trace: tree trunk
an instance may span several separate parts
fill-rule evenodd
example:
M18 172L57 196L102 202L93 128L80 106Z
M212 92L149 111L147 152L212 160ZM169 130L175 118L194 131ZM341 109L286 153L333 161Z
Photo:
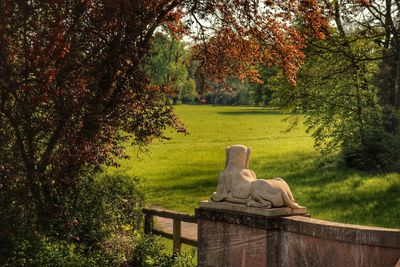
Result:
M384 121L385 129L388 133L393 134L399 133L399 127L400 123L397 114L400 110L400 49L396 49L396 52L392 52L392 55L387 57L382 63L379 74L378 79L379 97L384 110Z

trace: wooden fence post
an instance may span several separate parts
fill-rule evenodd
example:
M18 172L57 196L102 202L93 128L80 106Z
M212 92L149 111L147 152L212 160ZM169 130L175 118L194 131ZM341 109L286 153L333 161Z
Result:
M173 219L173 252L176 253L180 253L181 247L181 220L177 219Z
M142 210L145 216L144 217L144 228L145 234L153 234L161 236L171 240L173 240L173 253L180 253L182 244L186 244L197 248L197 237L188 237L182 236L182 222L197 224L198 222L195 216L178 212L161 209L153 208L151 209L145 208ZM159 217L163 218L172 219L172 234L170 228L171 226L169 222L166 227L161 225L154 226L154 217Z
M153 227L153 215L146 214L145 216L144 229L145 234L149 234L152 233Z

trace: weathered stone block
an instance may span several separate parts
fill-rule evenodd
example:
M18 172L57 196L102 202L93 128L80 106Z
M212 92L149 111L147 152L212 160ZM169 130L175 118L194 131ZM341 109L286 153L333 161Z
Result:
M275 266L283 267L290 266L319 266L323 267L336 266L395 266L400 257L400 230L375 227L368 227L330 222L310 218L303 216L271 217L234 211L203 208L196 209L196 215L199 224L198 233L198 266L227 267L238 266L242 267Z
M220 210L234 211L236 212L252 214L260 215L270 217L277 216L300 215L306 215L306 207L294 208L287 207L273 208L265 208L249 207L244 204L238 204L226 202L203 201L199 203L201 208L206 208Z

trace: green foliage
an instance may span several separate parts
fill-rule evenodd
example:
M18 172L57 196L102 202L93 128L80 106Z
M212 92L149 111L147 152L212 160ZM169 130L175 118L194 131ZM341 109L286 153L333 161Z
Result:
M349 145L343 148L342 151L343 156L347 163L352 167L367 169L371 169L372 168L380 170L398 170L400 163L400 136L391 134L380 128L370 129L366 134L363 140L364 142L363 146L353 147Z
M163 245L156 236L150 235L144 237L136 246L132 258L132 262L133 266L138 266L149 267L153 266L166 267L172 266L175 260L173 255L167 254Z
M45 267L56 266L62 267L67 266L113 266L118 263L117 259L113 255L109 254L108 255L100 251L88 253L81 247L69 242L63 241L53 240L45 238L35 243L27 242L21 242L17 249L18 252L15 256L15 261L13 262L4 263L5 266L41 266Z
M316 148L325 155L339 152L348 166L364 169L393 170L399 167L398 162L398 153L393 149L397 147L396 137L386 132L383 126L385 122L384 115L389 113L382 108L377 92L378 90L373 81L379 66L379 62L357 60L352 56L372 58L377 56L377 48L374 42L359 38L355 35L344 40L339 37L332 37L328 40L310 43L307 53L307 59L298 76L298 83L296 88L290 87L282 78L276 77L283 85L276 87L278 100L274 100L278 106L288 108L293 112L306 114L305 124L315 140ZM351 45L347 43L351 38Z
M148 267L193 267L197 265L197 261L194 248L188 252L184 250L179 254L172 254L167 252L165 247L165 243L161 239L156 236L152 235L147 235L142 238L136 245L133 253L131 265L135 266Z
M193 267L197 266L197 258L196 249L194 248L189 249L191 250L182 250L181 253L176 256L174 266L177 267Z
M117 266L123 264L131 264L135 266L196 266L188 264L194 261L193 255L183 256L173 255L165 250L163 242L159 238L152 236L141 236L142 220L142 210L144 203L144 197L143 188L137 178L118 175L102 175L92 179L87 179L82 185L75 201L71 207L71 213L67 220L71 220L73 227L69 242L52 238L44 238L36 242L21 242L16 250L20 252L15 256L17 264L27 266Z
M212 84L209 86L211 91L206 92L204 99L206 104L219 105L243 105L247 106L249 105L253 105L253 100L252 96L253 94L251 86L248 82L242 82L236 79L230 79L224 87L219 84Z
M190 103L197 95L197 94L194 80L189 77L188 67L190 63L190 53L185 44L182 40L175 39L172 35L158 32L154 37L152 48L146 61L147 63L144 67L150 76L152 84L162 87L167 92L166 97L168 98L172 98L175 105L180 101Z
M101 243L118 233L139 228L142 220L142 214L141 210L144 205L144 192L141 187L137 178L118 175L112 176L103 175L92 179L88 179L82 184L78 193L71 200L69 208L70 212L67 218L73 226L69 234L73 238L78 238L79 242L92 246L101 245Z
M187 79L182 82L181 87L182 89L180 93L180 99L182 103L194 103L195 100L198 96L196 89L195 81L192 79Z
M306 55L306 62L298 77L299 88L293 89L284 89L280 98L281 107L289 107L295 112L307 112L307 125L316 141L317 148L326 153L338 151L348 166L369 170L400 171L398 143L400 132L400 100L399 96L400 72L400 39L396 37L400 25L398 21L399 16L395 2L388 1L383 6L381 2L369 1L323 1L321 5L332 22L324 41L308 40ZM302 27L300 22L297 27Z
M119 175L108 176L104 175L93 178L82 178L81 183L65 200L63 209L64 213L63 219L68 227L53 228L49 231L36 233L30 237L26 235L9 235L7 244L2 242L3 253L0 259L0 264L36 266L114 266L129 260L135 241L135 230L140 229L142 220L142 210L144 203L144 193L138 179ZM16 230L24 229L24 225L16 225ZM29 216L20 220L30 221Z
M274 90L273 84L276 72L275 68L268 68L259 64L257 69L260 75L260 79L263 83L256 83L249 81L241 81L236 78L229 79L228 78L223 88L220 84L209 84L210 90L205 95L205 101L207 104L220 105L233 105L256 106L268 107L273 98Z
M272 85L271 87L271 82L273 82L273 78L277 71L273 68L267 68L264 66L260 66L259 65L258 70L260 74L260 79L264 82L260 84L249 84L249 92L250 104L254 106L260 106L267 107L273 98L274 90Z

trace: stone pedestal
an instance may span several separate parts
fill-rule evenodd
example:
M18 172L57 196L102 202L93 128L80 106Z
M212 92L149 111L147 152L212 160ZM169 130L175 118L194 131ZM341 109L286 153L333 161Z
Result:
M279 249L279 230L280 220L277 216L291 213L290 208L270 209L249 208L247 211L245 205L237 205L226 203L221 203L209 201L201 202L200 209L196 209L196 216L198 219L198 266L211 267L223 267L248 266L252 267L273 266L278 266L276 255L278 255ZM305 213L305 209L301 211ZM248 212L257 213L252 214Z
M247 214L259 215L269 217L281 216L298 215L306 215L306 208L304 207L293 209L289 207L273 208L268 209L266 208L247 207L245 204L237 204L226 202L217 202L208 200L210 201L204 201L200 202L200 208L206 208L210 209L219 210L232 211Z
M400 257L400 230L335 223L314 219L304 216L268 216L233 210L217 209L215 205L211 208L205 206L213 204L202 204L201 208L195 210L198 221L198 267L225 267L304 266L395 266ZM274 210L271 214L278 214Z

